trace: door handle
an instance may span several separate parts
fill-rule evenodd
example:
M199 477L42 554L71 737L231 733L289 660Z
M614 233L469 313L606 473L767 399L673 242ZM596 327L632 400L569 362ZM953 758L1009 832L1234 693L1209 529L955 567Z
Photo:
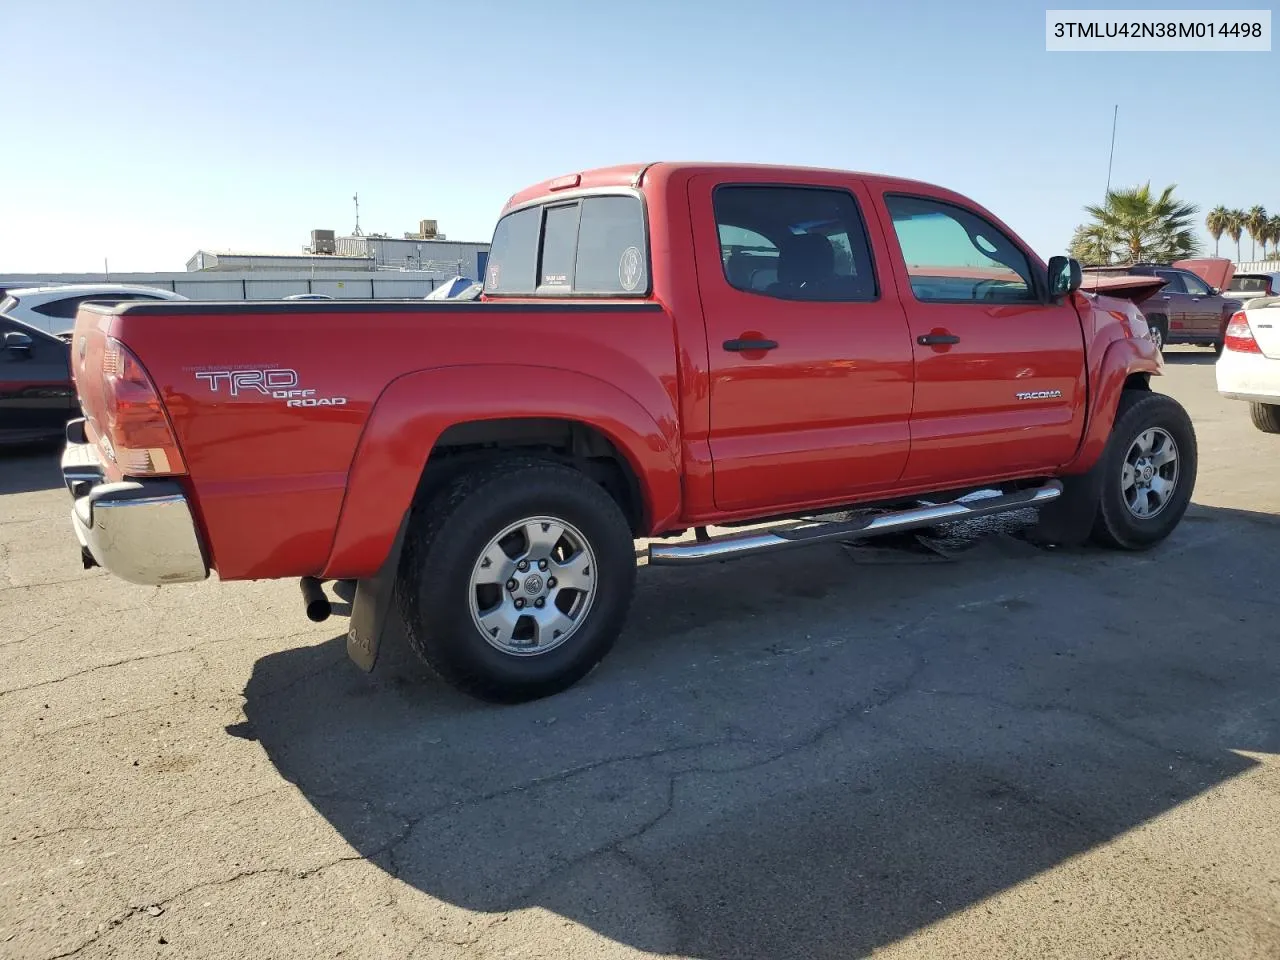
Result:
M723 350L736 352L753 351L766 351L778 348L777 341L765 339L731 339L723 342Z
M917 343L923 346L934 346L954 344L960 342L960 337L949 334L926 334L917 337Z
M1162 300L1167 301L1171 300L1171 296L1167 295L1165 295L1161 297Z

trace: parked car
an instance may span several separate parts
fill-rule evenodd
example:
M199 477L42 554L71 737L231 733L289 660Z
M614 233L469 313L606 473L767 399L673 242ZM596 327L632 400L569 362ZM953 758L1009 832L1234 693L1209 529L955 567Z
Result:
M1225 348L1215 365L1215 374L1218 391L1226 398L1249 402L1252 422L1260 430L1267 433L1280 433L1280 296L1254 299L1232 317L1226 331Z
M69 365L69 349L66 341L9 317L0 317L0 443L22 443L63 438L67 422L79 415L79 407Z
M333 296L324 294L314 293L305 293L301 294L290 295L283 298L284 300L293 301L327 301L336 299Z
M446 681L484 700L523 701L568 688L595 667L621 632L637 577L636 538L696 537L648 545L650 564L697 564L834 540L848 540L1014 510L1039 510L1038 538L1138 550L1164 540L1181 521L1196 482L1197 437L1183 407L1150 387L1164 364L1131 300L1081 292L1080 264L1059 256L1045 263L997 217L960 194L913 180L796 167L659 163L578 173L517 192L497 220L481 302L167 303L82 306L75 329L74 370L86 415L69 426L65 462L83 560L136 583L296 577L312 618L331 611L320 581L355 581L347 650L361 667L372 670L392 603L417 653ZM705 528L781 519L795 523L712 538ZM878 508L835 523L803 518L858 506ZM747 255L773 273L758 285L734 261ZM354 318L364 350L348 350Z
M1280 272L1235 273L1225 289L1225 294L1244 303L1254 299L1280 295Z
M454 299L471 300L478 299L482 291L483 285L475 280L460 276L455 276L434 289L423 298L427 300L439 300Z
M1112 267L1090 267L1086 273L1105 275L1126 274L1157 277L1165 281L1164 285L1139 304L1159 346L1175 344L1192 344L1212 347L1217 352L1221 351L1225 328L1232 314L1240 308L1242 301L1225 295L1195 272L1182 266L1141 263L1132 265Z
M184 301L188 298L173 292L151 287L116 284L73 284L8 290L0 303L0 315L13 318L45 332L60 336L71 332L78 307L89 301L110 304L132 301Z

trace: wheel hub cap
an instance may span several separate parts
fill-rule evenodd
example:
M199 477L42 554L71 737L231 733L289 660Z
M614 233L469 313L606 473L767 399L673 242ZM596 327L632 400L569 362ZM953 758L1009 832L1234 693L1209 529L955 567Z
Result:
M1163 428L1151 428L1138 435L1129 448L1122 468L1121 489L1127 507L1134 516L1143 519L1153 518L1165 508L1172 498L1179 478L1179 452L1173 437Z
M584 535L575 526L554 517L533 517L511 524L490 540L474 564L469 584L470 606L474 624L490 645L506 654L518 656L542 655L566 642L583 623L595 597L596 565L594 554Z

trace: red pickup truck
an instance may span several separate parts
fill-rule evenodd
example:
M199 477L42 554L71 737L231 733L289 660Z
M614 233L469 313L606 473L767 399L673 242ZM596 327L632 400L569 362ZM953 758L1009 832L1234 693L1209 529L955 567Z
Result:
M1139 550L1166 538L1184 514L1196 479L1196 435L1182 407L1149 387L1163 363L1132 296L1082 292L1080 264L1059 256L1045 264L993 214L960 195L922 182L849 172L769 166L655 163L591 170L543 183L512 196L497 223L480 302L183 302L82 307L76 321L71 361L84 418L70 423L63 463L83 560L135 583L298 577L312 617L327 613L323 581L355 581L347 649L363 668L372 669L387 618L401 615L415 650L447 681L481 699L512 702L544 696L573 685L601 660L622 628L636 579L635 539L648 539L651 564L695 563L937 524L1002 511L1038 507L1042 538ZM866 507L836 523L821 518L850 507ZM707 537L707 526L756 528Z

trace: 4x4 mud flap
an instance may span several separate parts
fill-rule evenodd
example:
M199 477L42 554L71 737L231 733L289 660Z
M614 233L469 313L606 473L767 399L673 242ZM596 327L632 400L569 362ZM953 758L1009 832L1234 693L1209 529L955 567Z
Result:
M371 672L376 664L389 619L394 615L394 593L398 577L400 557L408 521L407 515L402 521L391 549L381 568L374 577L357 581L356 593L353 600L346 645L349 658L365 672Z

